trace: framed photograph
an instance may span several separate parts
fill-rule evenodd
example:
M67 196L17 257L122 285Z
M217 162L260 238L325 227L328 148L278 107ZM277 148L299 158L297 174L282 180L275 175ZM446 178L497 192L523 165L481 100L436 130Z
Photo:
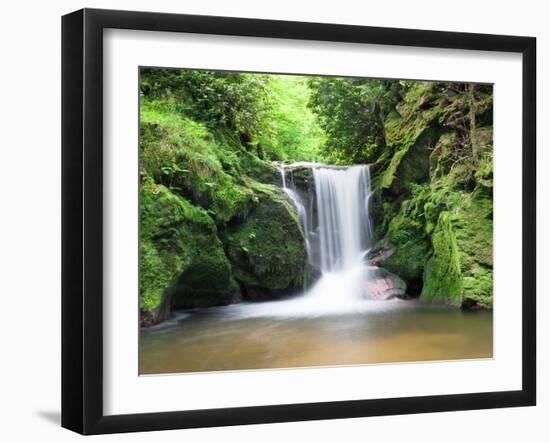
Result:
M84 9L62 17L62 426L83 434L93 434L536 405L536 277L535 38L236 18Z

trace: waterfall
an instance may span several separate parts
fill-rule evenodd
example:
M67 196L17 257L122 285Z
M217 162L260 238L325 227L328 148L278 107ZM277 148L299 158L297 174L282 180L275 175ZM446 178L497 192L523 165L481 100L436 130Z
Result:
M361 265L365 255L371 246L372 236L372 227L369 215L369 202L371 194L370 174L369 165L358 165L347 167L338 167L304 163L299 163L279 168L282 188L295 206L304 235L310 265L324 273L341 271ZM314 190L299 191L294 183L293 168L297 166L305 166L311 169ZM286 180L290 175L290 185Z
M355 310L364 305L369 271L364 262L365 256L371 246L372 236L372 227L369 215L369 203L371 192L369 165L360 165L341 167L313 164L295 164L280 168L281 182L282 188L296 208L305 238L305 242L310 263L320 274L319 278L302 296L287 302L276 303L266 308L270 310L270 315L321 315ZM299 189L294 182L293 169L297 167L310 168L314 189Z
M366 255L372 246L373 234L369 211L371 193L370 172L368 164L345 167L302 162L279 167L282 188L296 209L303 232L309 261L316 274L316 279L310 287L305 287L303 294L287 300L256 303L243 303L227 307L226 312L236 318L251 317L309 317L384 310L396 306L377 302L376 291L377 268L366 264ZM387 281L383 281L384 291L395 289Z
M320 234L320 247L321 269L323 273L347 270L361 265L365 254L371 245L372 230L369 215L369 200L371 193L369 167L364 165L357 165L345 169L327 168L317 168L313 169L318 217L318 226Z
M302 227L304 234L305 241L308 257L311 257L310 242L310 227L308 221L308 215L306 210L305 205L301 197L296 190L292 187L288 187L286 181L286 175L285 168L281 167L279 170L281 177L282 189L287 195L293 203L297 211L300 223Z

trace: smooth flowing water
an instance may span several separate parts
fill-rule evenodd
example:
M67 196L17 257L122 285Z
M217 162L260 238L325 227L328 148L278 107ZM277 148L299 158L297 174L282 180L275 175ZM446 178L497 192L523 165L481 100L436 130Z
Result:
M310 264L317 274L316 281L304 282L304 294L286 300L257 303L247 303L177 313L171 321L141 331L140 370L142 374L338 365L492 357L492 311L469 312L454 308L426 305L416 301L392 300L369 300L368 284L373 268L365 265L365 257L372 244L372 228L369 216L369 203L371 192L369 166L359 165L345 168L310 164L314 188L305 190L295 185L291 169L281 168L281 186L296 208L303 231Z
M387 301L366 301L363 312L314 316L269 316L266 308L263 316L246 316L251 305L238 305L177 313L174 320L143 330L141 337L140 374L150 374L213 371L347 365L440 360L492 358L492 311L464 311L453 308L423 305L415 301Z
M320 246L321 268L323 274L349 270L363 265L363 258L371 244L371 225L369 217L368 204L371 193L370 186L370 176L368 166L364 165L359 165L344 169L324 168L313 168L318 216L318 227L320 234Z
M303 197L295 185L291 168L289 184L286 177L287 172L285 167L280 168L282 187L296 207L305 237L309 260L312 267L320 272L320 278L303 296L286 302L273 304L269 308L273 312L288 315L328 314L363 310L365 299L369 297L366 291L370 271L363 261L372 243L372 229L369 213L369 203L371 192L369 165L357 165L349 167L340 167L312 164L296 164L310 167L314 183L314 194ZM260 311L265 311L266 307L258 307Z

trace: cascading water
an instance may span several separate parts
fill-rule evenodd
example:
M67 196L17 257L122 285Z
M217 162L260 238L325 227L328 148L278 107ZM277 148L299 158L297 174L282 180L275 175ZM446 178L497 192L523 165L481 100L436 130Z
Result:
M283 167L278 171L280 171L282 187L283 190L292 201L297 211L300 223L302 227L304 233L305 241L308 257L311 257L310 240L310 227L308 221L308 214L306 210L305 205L301 197L298 193L294 188L287 187L286 181L286 177L285 168Z
M364 256L371 244L371 225L369 217L369 200L371 193L369 167L364 165L357 165L345 169L329 168L317 168L313 169L318 217L318 227L320 234L320 247L321 269L323 273L343 271L362 265Z
M357 165L345 168L320 166L312 168L312 172L315 190L315 199L317 220L316 229L307 233L308 243L317 242L318 257L310 256L311 265L320 268L321 277L299 301L300 305L293 307L303 314L328 314L354 311L364 308L369 274L369 269L363 261L371 245L372 231L369 215L369 201L371 194L369 166L365 165Z
M259 316L305 316L328 315L364 310L368 305L365 301L369 275L369 269L364 262L372 240L372 230L369 214L369 200L371 195L370 174L368 165L357 165L349 167L340 167L302 163L280 168L282 188L296 208L304 234L310 265L319 272L320 277L303 295L290 300L257 304L237 307L238 315ZM314 189L301 190L296 187L292 172L295 167L310 168ZM290 183L286 180L288 171L290 176Z

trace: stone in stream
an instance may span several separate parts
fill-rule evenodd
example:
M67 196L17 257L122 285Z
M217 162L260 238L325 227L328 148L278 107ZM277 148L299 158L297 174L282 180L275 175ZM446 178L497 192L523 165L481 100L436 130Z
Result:
M390 272L383 268L375 267L369 267L369 278L365 281L366 298L374 300L388 300L394 298L406 298L406 282L398 276Z

